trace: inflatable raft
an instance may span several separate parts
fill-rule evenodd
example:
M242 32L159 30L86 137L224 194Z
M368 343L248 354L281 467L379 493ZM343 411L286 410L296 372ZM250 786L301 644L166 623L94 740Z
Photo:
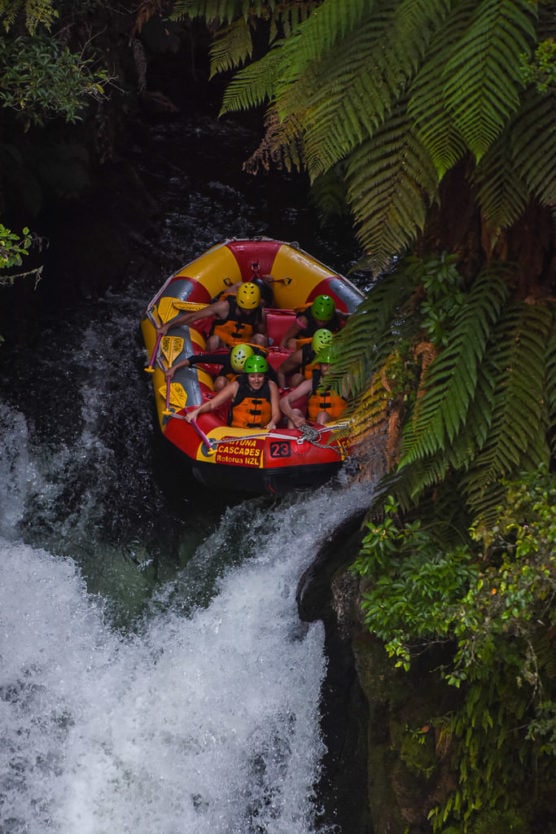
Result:
M165 369L185 358L204 353L212 319L203 319L186 326L171 327L163 337L157 331L157 326L170 321L183 312L199 310L240 282L249 282L271 275L272 306L265 306L267 335L270 341L267 356L268 363L276 370L290 352L278 346L299 310L323 294L332 297L339 311L350 315L364 296L352 283L300 249L298 245L266 238L227 240L214 246L171 276L148 304L140 324L148 358L146 370L151 373L159 425L163 436L187 458L195 478L206 486L257 493L279 493L321 484L338 471L346 457L344 423L329 423L325 426L309 425L300 430L279 427L270 431L229 427L226 413L212 412L201 414L195 424L185 421L186 413L213 396L215 367L201 364L177 369L171 382L165 377Z

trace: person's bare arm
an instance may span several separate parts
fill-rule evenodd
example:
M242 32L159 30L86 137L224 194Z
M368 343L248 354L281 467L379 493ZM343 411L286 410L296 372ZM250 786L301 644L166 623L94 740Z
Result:
M264 427L269 430L275 429L281 418L281 414L279 392L278 386L273 381L269 381L269 385L271 397L272 417L271 421Z
M210 412L215 410L230 399L234 397L237 392L239 383L236 381L228 385L212 398L208 400L192 411L187 413L185 418L187 422L194 422L200 414Z
M309 393L312 387L312 380L308 379L303 381L285 396L280 401L280 407L283 414L298 428L306 423L305 417L295 413L292 403L298 399Z
M301 349L297 349L286 358L277 369L278 380L280 387L284 388L286 385L286 377L298 368L302 360L302 353Z
M300 324L297 318L290 326L281 339L279 345L280 347L284 347L290 339L295 338L299 332L303 329L303 324Z
M214 316L225 319L229 312L229 303L225 299L211 304L201 310L191 312L178 315L173 319L165 323L158 328L158 332L166 335L169 329L178 326L188 326L194 322Z
M176 371L183 367L190 367L190 362L188 358L186 358L172 365L164 371L166 377L172 379Z

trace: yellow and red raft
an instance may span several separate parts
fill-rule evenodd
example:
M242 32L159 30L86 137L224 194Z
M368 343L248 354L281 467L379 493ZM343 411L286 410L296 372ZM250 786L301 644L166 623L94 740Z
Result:
M330 423L325 426L311 426L302 431L284 428L268 431L228 427L226 413L212 412L200 415L197 424L186 423L185 414L214 393L213 375L218 366L199 365L177 369L171 384L167 382L164 369L184 358L203 353L212 319L201 320L197 325L172 327L166 336L157 338L156 326L172 319L181 312L202 308L235 284L266 275L272 275L273 307L266 309L267 331L271 341L267 359L276 370L289 353L277 345L295 317L295 312L321 294L331 295L340 311L352 314L364 295L349 281L293 244L263 237L253 239L230 239L214 246L171 276L149 303L141 322L141 329L149 360L159 424L164 437L188 459L195 479L210 487L260 493L280 493L323 483L338 471L346 457L345 441L341 438L343 423Z

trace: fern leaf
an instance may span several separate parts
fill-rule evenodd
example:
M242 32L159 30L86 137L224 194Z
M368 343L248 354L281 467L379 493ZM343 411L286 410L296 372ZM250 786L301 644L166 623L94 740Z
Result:
M350 157L346 166L347 196L358 227L358 237L365 251L371 253L377 272L385 268L394 256L400 254L415 238L419 230L423 229L428 206L436 193L436 174L430 158L421 143L417 140L406 112L400 110L391 116L373 138L360 146Z
M507 284L500 275L485 272L475 282L463 307L447 347L432 363L424 380L424 392L419 400L413 424L408 429L402 444L401 465L429 456L447 447L459 431L466 419L476 391L479 373L478 368L484 358L492 325L497 319L508 294Z
M516 170L528 187L543 205L551 207L556 206L556 155L554 151L556 144L556 123L554 115L556 111L556 93L550 92L543 95L528 90L525 103L515 121L511 135L511 145Z
M492 350L489 356L489 363L496 378L495 400L491 430L484 446L475 459L463 486L471 506L478 508L488 487L522 468L531 468L546 459L547 447L544 432L539 430L543 425L546 347L553 323L551 310L547 306L521 303L511 307L493 335Z
M243 64L252 56L253 47L250 28L245 18L239 18L228 26L217 31L213 38L210 51L211 67L210 78L218 73L227 71Z
M527 0L482 0L478 7L469 27L457 46L457 51L447 64L444 75L446 103L456 125L476 159L480 160L502 130L508 118L519 107L520 75L520 54L528 53L535 36L533 21L533 5Z
M547 349L546 366L546 373L545 392L548 418L548 432L551 443L553 456L556 456L556 310L554 310L551 333Z
M355 312L348 320L345 327L334 342L338 345L338 359L330 379L341 379L345 374L349 374L353 387L354 394L366 391L372 377L385 361L394 348L396 342L404 332L404 326L409 320L408 312L413 294L418 282L418 271L411 269L412 264L405 264L395 272L382 277L371 290Z
M269 107L265 119L265 134L258 147L244 164L243 168L249 173L256 173L261 170L269 170L272 165L289 171L295 168L300 169L302 165L302 154L301 131L299 124L295 118L289 118L281 122L273 108Z
M225 24L232 21L238 17L243 16L245 8L251 5L249 0L175 0L169 18L175 20L203 18L210 24Z
M232 111L245 110L256 107L269 100L272 94L273 78L280 64L280 52L278 48L273 48L262 59L247 66L236 73L225 91L219 115Z
M487 152L477 167L474 178L477 188L477 196L485 224L490 233L491 238L495 238L498 229L510 227L523 213L529 201L529 191L523 179L516 174L515 166L507 150L507 135L505 131Z
M432 39L425 61L413 81L409 91L408 113L415 121L419 137L429 152L436 168L439 179L464 155L467 149L463 138L454 123L447 109L444 94L443 71L469 23L473 11L476 7L476 0L467 0L458 5L442 24Z
M352 0L348 3L339 3L335 0L323 0L314 13L301 23L293 38L289 38L284 45L284 73L283 82L286 87L303 74L312 62L320 60L323 54L332 49L342 38L358 29L363 18L372 6L372 0Z
M433 32L439 26L449 7L447 0L401 0L386 0L361 22L361 26L337 46L331 57L324 56L314 68L313 93L307 104L307 129L306 144L308 159L308 170L313 178L334 165L366 138L374 134L418 70Z

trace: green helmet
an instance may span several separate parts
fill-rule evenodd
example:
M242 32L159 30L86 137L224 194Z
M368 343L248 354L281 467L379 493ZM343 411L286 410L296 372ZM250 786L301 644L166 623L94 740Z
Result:
M254 373L267 373L269 368L267 360L263 356L257 355L253 355L247 358L243 366L243 372L247 374Z
M335 360L335 353L331 344L323 348L316 356L314 360L315 364L332 364Z
M312 301L311 310L314 318L320 321L330 321L334 315L335 309L335 304L333 299L327 295L319 295Z
M240 343L233 347L230 354L230 363L233 370L238 373L242 371L246 360L254 354L253 348L248 344Z
M313 336L312 341L312 350L317 353L327 346L331 344L333 339L333 335L331 331L325 328L321 328L316 330Z

